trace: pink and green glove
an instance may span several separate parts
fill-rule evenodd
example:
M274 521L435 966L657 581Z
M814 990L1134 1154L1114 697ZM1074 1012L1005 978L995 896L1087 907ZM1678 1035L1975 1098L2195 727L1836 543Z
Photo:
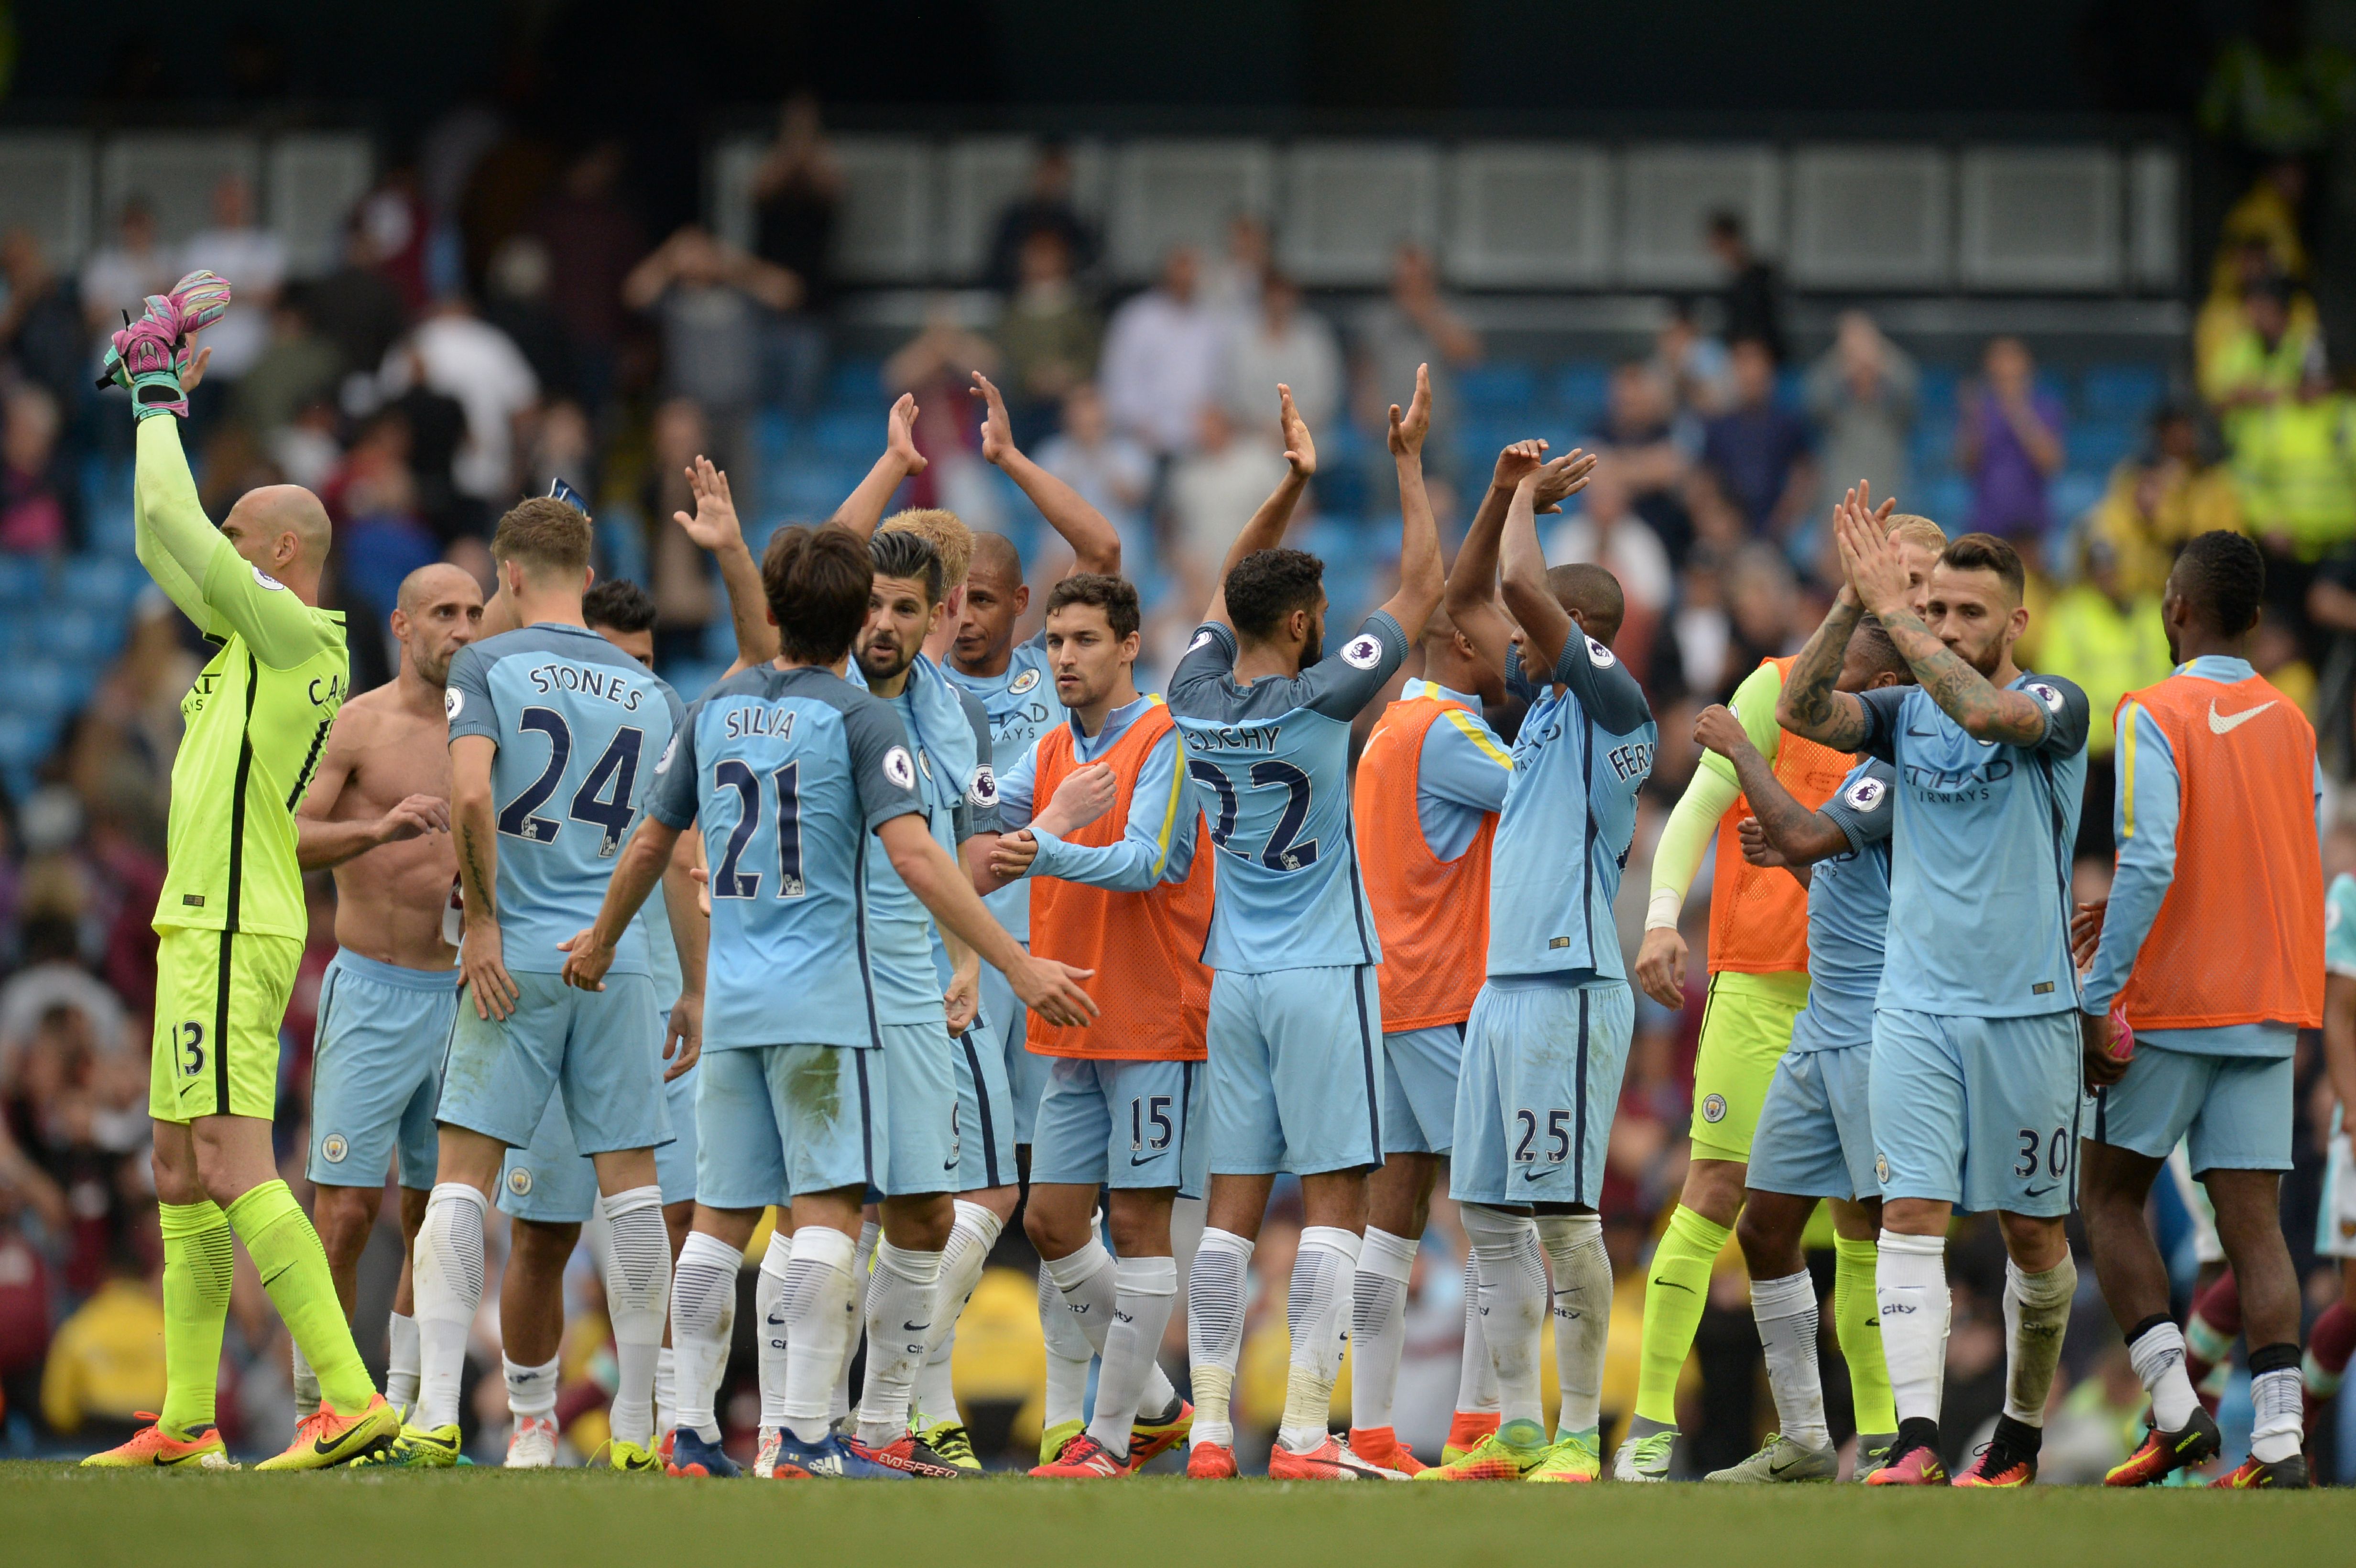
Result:
M230 286L216 274L201 270L186 275L168 295L147 296L145 315L114 334L102 363L99 385L116 384L132 390L135 421L167 412L185 419L189 411L184 380L195 352L194 335L219 319L230 304Z

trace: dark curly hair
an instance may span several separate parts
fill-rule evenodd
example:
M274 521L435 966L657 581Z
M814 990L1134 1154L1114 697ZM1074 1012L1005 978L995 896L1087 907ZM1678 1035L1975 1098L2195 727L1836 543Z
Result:
M1244 558L1229 571L1224 587L1228 616L1239 639L1258 642L1271 637L1284 619L1296 610L1313 610L1323 595L1323 560L1311 553L1288 547L1258 550Z
M2178 592L2218 633L2230 637L2247 632L2256 624L2265 593L2265 560L2256 543L2245 536L2233 531L2218 530L2200 534L2188 542L2176 563L2172 579Z

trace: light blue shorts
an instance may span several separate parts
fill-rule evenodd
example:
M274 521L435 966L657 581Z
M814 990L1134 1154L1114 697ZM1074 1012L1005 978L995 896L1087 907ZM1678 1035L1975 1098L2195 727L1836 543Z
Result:
M942 1021L879 1026L883 1045L882 1070L870 1074L882 1146L872 1188L873 1195L895 1197L962 1191L957 1056L961 1054L960 1043L948 1035Z
M379 1188L398 1157L398 1178L402 1187L425 1191L434 1185L439 1154L435 1118L442 1058L448 1048L458 995L456 971L413 971L339 950L323 976L316 1019L308 1178L315 1184Z
M1460 1023L1384 1033L1384 1153L1447 1155L1453 1145L1454 1113L1465 1026Z
M709 1052L698 1067L696 1198L708 1208L742 1211L786 1202L792 1195L876 1187L885 1116L884 1075L876 1050L807 1044L731 1049Z
M2180 1140L2187 1141L2190 1170L2197 1177L2211 1169L2287 1170L2293 1166L2295 1097L2292 1053L2214 1054L2174 1049L2161 1042L2163 1031L2145 1031L2120 1083L2095 1092L2089 1136L2093 1140L2164 1160ZM2267 1029L2286 1046L2295 1045L2296 1030ZM2252 1035L2266 1026L2248 1026Z
M1746 1185L1755 1190L1805 1197L1874 1198L1881 1191L1876 1176L1870 1104L1872 1045L1869 1042L1841 1047L1790 1051L1781 1059L1768 1087L1751 1146Z
M2023 1018L1979 1019L1879 1008L1875 1015L1870 1108L1879 1179L1884 1198L1942 1200L1971 1212L2001 1211L2050 1219L2068 1214L2073 1203L2083 1097L2080 1035L2075 1010Z
M1479 991L1467 1024L1454 1124L1450 1196L1458 1200L1507 1207L1537 1203L1595 1206L1600 1201L1609 1140L1633 1034L1633 994L1624 982L1606 982L1583 987L1491 981Z
M602 993L570 988L557 974L510 971L519 994L514 1011L503 1021L479 1019L471 998L461 997L445 1061L436 1121L489 1136L514 1148L529 1146L552 1097L560 1089L575 1148L584 1155L657 1147L672 1137L666 1097L660 1091L662 1017L657 1010L652 979L640 974L608 975Z
M594 1161L577 1153L569 1123L557 1098L552 1096L529 1146L506 1151L497 1206L509 1217L546 1224L585 1222L599 1197ZM700 1065L663 1085L672 1137L654 1149L658 1184L665 1206L692 1200L697 1195L697 1129L695 1107L701 1070Z
M1382 1157L1379 996L1374 965L1300 968L1257 974L1219 970L1212 978L1207 1031L1210 1170L1220 1174L1312 1174L1378 1166Z
M1003 1049L988 1007L984 1008L972 1027L952 1043L956 1084L958 1166L956 1191L965 1192L1017 1184L1019 1174L1015 1155L1015 1106Z
M1033 1054L1026 1049L1027 1012L1001 972L986 962L980 968L980 992L983 1012L992 1024L989 1032L999 1040L1012 1103L1012 1142L1019 1147L1032 1145L1038 1105L1047 1083L1053 1059Z
M1182 1197L1201 1197L1206 1189L1209 1157L1208 1125L1205 1114L1208 1075L1200 1063L1183 1061L1041 1058L1051 1067L1048 1086L1040 1104L1031 1181L1137 1189L1176 1189Z

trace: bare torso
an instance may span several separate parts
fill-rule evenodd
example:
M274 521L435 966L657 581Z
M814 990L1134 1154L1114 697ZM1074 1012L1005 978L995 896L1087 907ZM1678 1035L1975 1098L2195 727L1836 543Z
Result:
M336 933L339 945L358 955L406 968L447 971L456 964L456 950L444 939L444 913L457 870L452 835L437 830L369 849L334 868L337 894ZM344 763L339 792L330 803L306 802L305 813L331 822L374 821L410 795L424 794L448 800L452 786L447 725L437 692L430 714L404 704L400 681L372 689L345 704L337 720L321 774L327 783L337 760Z

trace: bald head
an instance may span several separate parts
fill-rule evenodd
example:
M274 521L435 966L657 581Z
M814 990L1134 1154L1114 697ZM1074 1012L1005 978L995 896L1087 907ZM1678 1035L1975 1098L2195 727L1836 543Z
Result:
M296 485L273 485L249 490L235 503L221 529L240 556L259 571L287 586L308 603L316 603L318 581L332 545L332 527L327 509L314 494Z
M414 570L402 580L397 592L396 607L406 615L416 616L425 605L438 599L452 597L469 598L478 605L483 601L479 586L471 573L450 562L435 562Z
M1018 548L1008 536L994 532L978 532L973 535L969 580L987 575L1010 588L1023 581L1023 566Z
M401 583L389 625L403 650L402 679L415 679L434 689L444 687L450 664L459 650L483 634L484 601L480 585L470 572L451 563L435 563L412 571Z

